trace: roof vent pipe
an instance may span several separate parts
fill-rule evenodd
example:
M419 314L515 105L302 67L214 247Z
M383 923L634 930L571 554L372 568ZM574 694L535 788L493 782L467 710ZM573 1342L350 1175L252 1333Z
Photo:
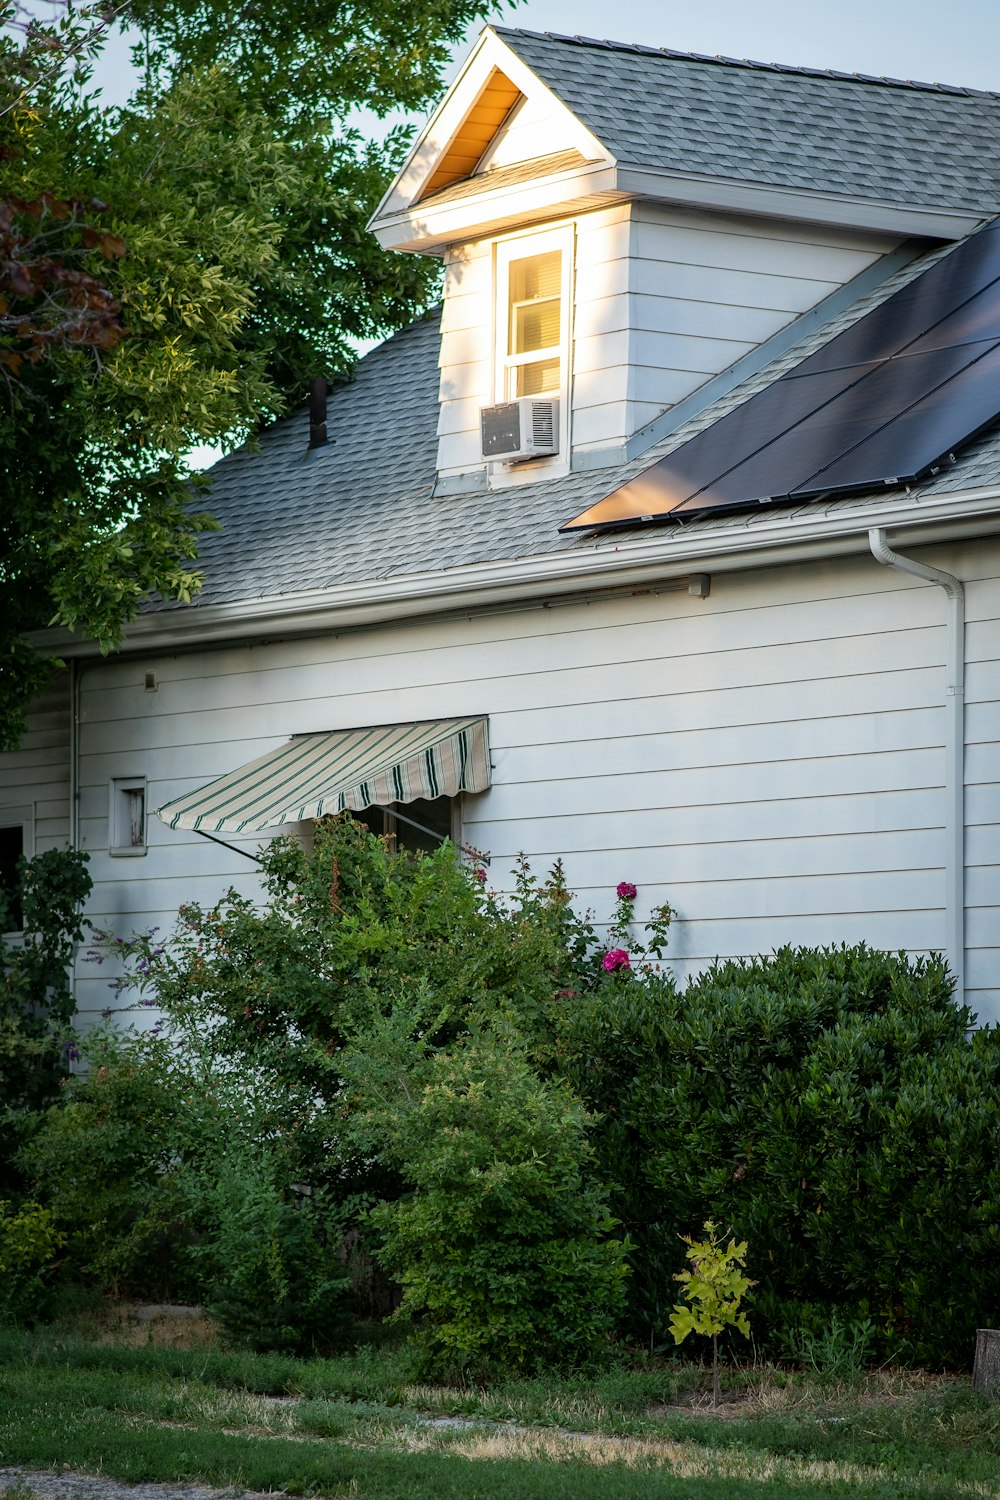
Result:
M310 432L308 448L310 450L327 445L328 440L327 433L327 382L325 377L317 377L312 381L310 395Z
M965 737L964 713L965 615L965 593L963 583L952 575L899 554L888 545L883 529L869 529L870 550L875 559L882 564L942 587L948 600L945 765L945 809L946 948L949 967L955 979L955 1002L961 1006L965 1000L965 873L964 759Z

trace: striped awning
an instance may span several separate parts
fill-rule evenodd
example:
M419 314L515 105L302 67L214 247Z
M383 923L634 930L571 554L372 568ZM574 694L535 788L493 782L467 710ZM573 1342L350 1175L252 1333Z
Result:
M486 718L455 718L297 735L284 745L157 809L157 816L170 826L209 833L254 831L349 810L482 790L490 786L490 759Z

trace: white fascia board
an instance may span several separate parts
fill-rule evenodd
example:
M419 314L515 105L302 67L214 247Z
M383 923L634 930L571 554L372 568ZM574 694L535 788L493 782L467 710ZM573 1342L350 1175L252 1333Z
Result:
M193 606L139 617L128 625L119 653L201 649L217 643L336 632L397 621L484 610L609 589L646 587L694 572L723 573L857 554L869 555L868 531L877 526L911 547L1000 533L1000 486L926 496L905 495L833 509L808 504L792 514L752 515L719 531L709 527L650 527L648 536L603 536L573 550L338 586L330 589L214 606ZM68 658L98 656L97 647L60 629L33 632L26 638L38 649Z
M948 210L920 204L904 204L693 174L622 163L617 168L617 186L625 195L723 211L869 231L893 233L905 237L926 237L952 241L963 238L993 215L969 210Z
M571 125L577 148L586 159L611 160L606 148L493 30L487 27L452 85L419 134L406 161L366 226L381 239L379 231L384 222L404 214L412 208L442 157L448 150L495 69L499 70L527 97L544 96L553 110L564 116Z
M440 254L452 243L469 241L492 233L626 200L627 195L617 190L614 166L600 162L493 189L421 211L420 204L406 213L384 218L374 232L381 246L387 250Z

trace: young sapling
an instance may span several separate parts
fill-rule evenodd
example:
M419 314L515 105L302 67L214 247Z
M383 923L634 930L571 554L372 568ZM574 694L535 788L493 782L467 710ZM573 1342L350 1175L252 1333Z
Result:
M718 1407L719 1387L718 1360L718 1335L731 1326L748 1338L750 1330L748 1317L740 1309L744 1295L756 1283L745 1276L746 1241L738 1243L730 1237L728 1244L724 1243L725 1234L713 1220L704 1222L705 1241L696 1241L690 1236L680 1236L688 1246L686 1257L692 1267L675 1274L674 1279L682 1283L687 1306L675 1305L668 1325L678 1346L692 1332L712 1338L713 1362L713 1409Z

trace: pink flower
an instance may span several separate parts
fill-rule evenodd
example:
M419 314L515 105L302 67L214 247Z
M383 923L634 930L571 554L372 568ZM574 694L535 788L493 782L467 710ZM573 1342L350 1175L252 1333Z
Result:
M637 889L636 885L630 882L624 881L617 885L616 893L619 900L634 900L637 895Z
M630 968L630 959L627 951L619 948L611 950L605 955L602 961L602 967L607 972L613 972L621 968Z
M487 871L481 867L477 867L474 871L474 878L481 883L485 884L487 880Z

